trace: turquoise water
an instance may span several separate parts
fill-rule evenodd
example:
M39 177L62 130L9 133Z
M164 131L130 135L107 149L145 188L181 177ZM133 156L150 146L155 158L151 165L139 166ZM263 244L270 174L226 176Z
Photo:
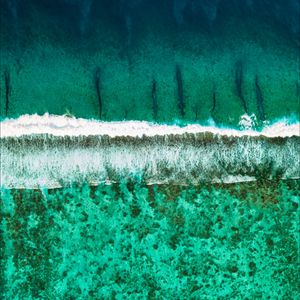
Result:
M300 89L299 65L300 3L296 0L46 0L0 0L0 298L7 299L209 299L299 299L299 143ZM188 131L184 125L205 125L202 132ZM134 120L149 121L154 123L119 122L113 129L111 121L129 121ZM156 128L150 135L148 130L150 125ZM166 134L160 129L169 124Z
M118 185L101 185L93 189L86 185L55 190L15 191L1 190L1 229L2 233L1 248L1 290L3 299L297 299L299 295L299 181L265 182L238 185L200 186L146 186L141 183L124 182Z

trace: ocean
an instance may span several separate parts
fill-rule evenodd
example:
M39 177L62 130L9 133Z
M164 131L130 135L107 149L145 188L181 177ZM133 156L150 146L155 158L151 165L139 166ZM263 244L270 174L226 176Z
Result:
M300 96L300 2L295 0L76 0L0 0L0 275L0 298L5 299L299 299L299 272Z

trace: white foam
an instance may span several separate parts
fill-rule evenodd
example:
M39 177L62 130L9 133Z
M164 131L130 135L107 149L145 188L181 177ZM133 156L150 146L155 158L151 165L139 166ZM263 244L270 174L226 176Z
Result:
M271 125L265 126L262 131L256 131L247 127L241 130L211 126L204 126L196 124L192 124L181 127L176 125L164 125L143 121L132 121L106 122L94 120L90 120L81 118L72 118L65 116L50 115L46 113L42 116L38 115L23 115L16 119L7 119L0 122L0 137L19 137L24 135L43 134L50 134L54 136L77 136L100 135L107 135L111 137L124 136L140 137L144 135L149 136L175 134L194 133L209 132L220 135L235 136L241 136L245 135L254 136L281 137L300 136L300 123L289 124L288 120L279 121Z

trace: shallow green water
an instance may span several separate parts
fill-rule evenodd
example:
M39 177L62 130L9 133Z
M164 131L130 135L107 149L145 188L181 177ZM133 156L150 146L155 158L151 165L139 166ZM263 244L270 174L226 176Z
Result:
M1 190L1 296L5 299L297 299L299 282L299 181L277 182L261 182L256 183L212 186L191 186L181 187L168 185L147 187L140 183L126 183L110 186L101 185L94 188L84 186L52 190Z

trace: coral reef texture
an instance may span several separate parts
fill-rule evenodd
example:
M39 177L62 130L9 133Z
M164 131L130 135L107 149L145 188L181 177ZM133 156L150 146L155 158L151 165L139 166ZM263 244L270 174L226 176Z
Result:
M236 185L196 186L146 186L142 183L123 182L117 185L101 185L92 189L86 185L55 190L17 191L1 190L1 299L297 299L299 282L298 272L299 244L299 181L273 182L260 182Z

